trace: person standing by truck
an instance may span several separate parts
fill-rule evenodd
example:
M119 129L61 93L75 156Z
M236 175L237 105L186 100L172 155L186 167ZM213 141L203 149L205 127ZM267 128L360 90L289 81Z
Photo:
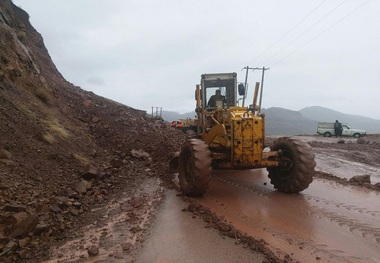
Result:
M337 120L336 121L334 125L334 132L336 137L340 136L339 137L343 136L342 135L342 132L343 128L341 123Z

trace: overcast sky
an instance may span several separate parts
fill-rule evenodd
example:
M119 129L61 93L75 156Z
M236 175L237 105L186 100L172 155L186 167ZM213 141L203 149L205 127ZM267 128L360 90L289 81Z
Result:
M195 107L194 90L203 73L237 72L239 81L243 82L245 77L244 67L266 67L264 85L262 104L263 108L280 107L295 110L310 106L322 106L345 113L380 119L380 0L272 0L264 1L248 0L242 1L212 0L112 0L12 0L29 13L32 25L41 33L54 63L67 80L84 89L135 108L151 111L152 106L183 113L193 111ZM247 105L251 100L254 82L261 81L261 71L250 71L248 80L250 90Z

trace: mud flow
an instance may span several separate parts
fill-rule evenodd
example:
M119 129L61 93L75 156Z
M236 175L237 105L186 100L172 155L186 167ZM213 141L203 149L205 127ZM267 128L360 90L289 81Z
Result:
M295 260L301 262L312 262L322 260L322 262L378 262L380 255L380 224L378 219L380 215L379 205L380 197L379 193L353 186L345 187L333 181L317 179L301 194L289 195L278 192L271 186L264 169L259 171L219 171L215 172L210 188L204 197L196 200L197 202L213 211L241 231L257 239L262 239L266 241L269 247L279 258L283 258L288 254Z

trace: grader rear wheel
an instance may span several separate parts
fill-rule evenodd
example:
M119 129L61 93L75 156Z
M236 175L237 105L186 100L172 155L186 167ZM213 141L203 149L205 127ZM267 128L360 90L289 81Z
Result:
M312 181L315 171L314 169L316 164L314 160L314 155L310 145L300 139L284 137L279 139L271 148L272 151L280 151L280 167L268 167L269 177L275 188L282 192L289 193L297 193L307 188Z
M186 195L193 196L201 196L208 188L212 170L211 165L211 154L206 143L202 140L196 139L189 139L183 146L179 156L179 182L181 191Z

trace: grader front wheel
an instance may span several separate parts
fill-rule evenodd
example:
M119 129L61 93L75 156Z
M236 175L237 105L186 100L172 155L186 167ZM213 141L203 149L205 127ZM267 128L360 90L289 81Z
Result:
M208 148L208 146L204 141L197 139L189 139L183 146L179 156L179 182L181 191L186 195L193 196L201 196L208 188L212 170L211 165L211 154Z
M297 193L307 188L312 181L315 171L314 169L316 164L314 158L311 146L300 139L284 137L279 139L271 148L272 151L279 151L280 159L279 157L280 167L268 167L269 177L275 188L282 192L289 193Z

